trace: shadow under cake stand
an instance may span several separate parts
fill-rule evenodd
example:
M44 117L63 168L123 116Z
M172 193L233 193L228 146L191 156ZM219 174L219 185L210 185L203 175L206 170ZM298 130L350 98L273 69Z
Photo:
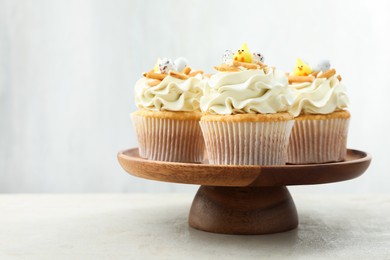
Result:
M346 161L341 162L321 164L297 165L258 166L224 165L213 165L205 163L184 163L153 161L139 157L138 148L132 148L118 153L118 159L122 167L129 173L135 176L147 179L168 182L201 185L193 201L189 215L189 225L194 228L209 232L231 234L266 234L286 231L296 228L298 224L298 216L294 202L286 186L291 185L305 185L338 182L356 178L365 172L371 161L371 156L363 151L348 149Z

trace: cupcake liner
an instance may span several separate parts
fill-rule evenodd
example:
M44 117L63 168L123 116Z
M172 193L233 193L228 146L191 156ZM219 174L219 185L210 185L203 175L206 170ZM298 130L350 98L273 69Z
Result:
M294 121L292 120L268 122L232 122L210 121L201 121L200 123L204 138L210 164L229 165L281 165L285 164L287 157L287 148L289 137Z
M317 120L313 120L309 119L305 120L296 120L290 137L288 149L288 157L287 162L291 164L301 164L320 163L341 161L345 159L347 151L346 147L349 121L349 118L331 118L333 119Z
M203 160L204 156L204 143L198 120L179 120L166 118L148 117L132 114L132 120L136 131L139 144L139 153L141 157L152 160L176 162L199 162Z

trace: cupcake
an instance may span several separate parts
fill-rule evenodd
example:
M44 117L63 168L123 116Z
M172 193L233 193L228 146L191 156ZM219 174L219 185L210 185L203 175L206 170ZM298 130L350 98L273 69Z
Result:
M200 98L203 92L203 71L193 71L187 66L187 62L184 58L180 58L173 62L169 59L163 59L159 59L154 69L144 74L144 77L138 80L135 86L135 101L139 111L132 113L131 117L135 128L139 144L139 153L141 157L152 160L178 162L199 162L203 160L204 154L204 143L199 123L201 117L200 106Z
M294 122L293 117L288 111L292 101L292 95L288 88L288 81L285 73L263 64L263 56L257 53L251 54L245 44L235 53L227 50L223 57L224 63L214 68L219 71L211 77L206 84L203 96L200 101L203 114L200 123L205 142L210 164L237 165L282 165L286 163L287 155L287 147L290 133Z
M347 139L350 114L346 109L348 105L348 98L345 87L341 82L341 76L336 74L336 69L330 69L330 65L329 61L322 61L317 67L312 70L308 64L298 59L294 71L294 75L289 76L289 88L294 92L294 101L291 107L291 112L295 117L295 123L291 135L288 148L288 158L287 162L291 164L306 164L335 162L344 160L347 152Z

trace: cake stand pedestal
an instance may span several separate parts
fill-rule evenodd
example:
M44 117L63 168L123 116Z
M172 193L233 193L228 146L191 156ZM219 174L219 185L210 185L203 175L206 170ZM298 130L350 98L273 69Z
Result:
M168 182L201 185L193 201L189 215L189 225L194 228L209 232L229 234L265 234L281 232L293 229L298 226L298 216L294 202L286 186L291 185L305 185L337 182L356 178L365 172L371 161L371 156L363 151L348 149L346 161L333 163L302 165L253 166L229 165L213 165L205 163L183 163L152 161L140 157L137 148L132 148L118 153L118 159L122 167L129 173L135 176L147 179Z

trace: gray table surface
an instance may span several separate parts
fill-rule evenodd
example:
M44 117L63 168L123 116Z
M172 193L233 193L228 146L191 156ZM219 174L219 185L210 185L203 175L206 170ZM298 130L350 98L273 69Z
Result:
M250 236L220 235L200 231L190 228L187 223L187 217L194 194L109 194L63 195L46 194L38 195L23 194L15 195L0 195L0 259L180 259L245 259L280 258L297 259L390 259L390 195L365 195L299 194L293 194L300 220L298 228L292 231L272 235Z

